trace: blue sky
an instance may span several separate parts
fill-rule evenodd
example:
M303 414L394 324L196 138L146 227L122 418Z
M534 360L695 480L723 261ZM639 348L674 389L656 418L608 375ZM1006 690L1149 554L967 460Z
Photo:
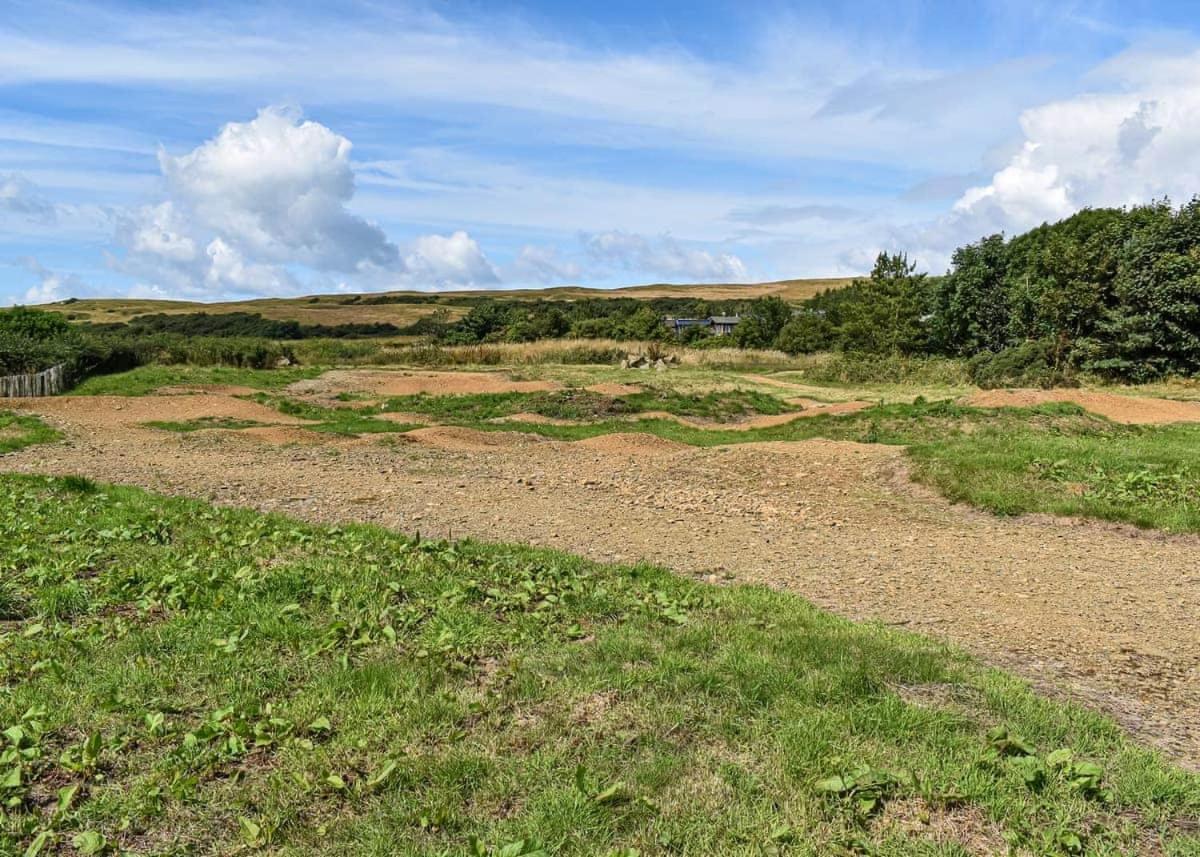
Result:
M387 289L508 288L578 283L605 286L644 282L740 281L862 273L879 250L905 250L932 272L945 270L954 247L999 230L1012 233L1090 205L1127 205L1167 196L1180 202L1200 190L1200 49L1193 12L1185 3L955 2L566 2L294 3L69 3L8 1L0 4L0 304L102 294L200 299Z

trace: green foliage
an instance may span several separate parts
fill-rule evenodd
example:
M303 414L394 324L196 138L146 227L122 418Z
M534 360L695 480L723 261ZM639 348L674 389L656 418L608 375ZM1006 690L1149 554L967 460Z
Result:
M1001 236L989 237L955 252L952 270L937 284L932 325L935 347L950 353L970 356L986 352L1001 353L1036 342L1018 356L1031 357L1038 350L1054 353L1046 372L1031 366L1030 373L1057 384L1075 367L1119 379L1142 381L1173 374L1192 374L1200 369L1200 201L1194 200L1176 211L1165 201L1135 208L1086 210L1055 224L1045 225L1005 242Z
M514 546L429 541L367 527L324 527L112 487L81 493L53 480L0 476L0 574L22 606L0 628L0 850L6 853L184 853L560 855L835 853L854 840L881 854L923 853L930 845L918 837L884 838L869 814L898 796L955 802L985 816L1023 851L1042 854L1079 843L1098 855L1133 853L1146 841L1161 841L1168 854L1195 854L1200 844L1186 826L1200 808L1200 780L1127 743L1117 726L1085 710L1038 698L1025 686L920 637L831 617L792 595L760 588L703 586L656 568L602 566L557 553ZM905 703L889 688L923 683L955 686L979 701L971 715ZM39 611L49 589L86 590L70 611ZM984 728L1005 722L1004 754ZM1036 790L1025 775L1031 755L1042 765Z
M741 321L733 330L731 335L734 343L740 347L761 349L772 348L785 325L792 319L792 307L779 297L769 296L753 300L741 315Z
M1056 340L1034 340L996 352L982 351L968 361L968 371L973 382L982 388L1011 387L1040 387L1049 388L1075 385L1075 374Z
M934 295L935 309L932 337L941 348L953 354L968 355L1001 350L1007 345L1010 311L1004 280L1007 269L1006 246L1002 236L996 235L955 250L952 261L953 273L937 282Z
M780 330L774 341L774 347L790 355L805 354L833 350L838 343L837 328L823 313L806 309L786 323Z
M0 311L0 374L18 374L38 372L58 364L71 363L77 358L83 347L83 340L76 329L59 314L26 308L20 306Z
M929 342L928 327L924 319L927 314L928 286L925 274L915 274L915 264L909 262L905 255L880 253L869 280L857 281L857 299L842 307L839 340L842 350L874 354L905 355L922 353Z

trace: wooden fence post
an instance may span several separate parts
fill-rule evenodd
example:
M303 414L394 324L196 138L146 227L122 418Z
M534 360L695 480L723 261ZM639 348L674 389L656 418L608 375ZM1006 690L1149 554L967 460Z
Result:
M0 377L0 398L54 396L66 390L67 384L66 369L65 364L60 364L40 372Z

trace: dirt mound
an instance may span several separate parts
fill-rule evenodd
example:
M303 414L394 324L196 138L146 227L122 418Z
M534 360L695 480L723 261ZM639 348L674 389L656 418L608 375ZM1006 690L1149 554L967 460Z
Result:
M633 455L660 455L692 450L689 445L645 433L628 433L621 432L602 435L578 441L574 445L610 454Z
M643 387L637 384L628 384L612 382L606 382L590 385L585 388L587 391L603 395L612 396L628 395L643 392Z
M545 441L540 436L521 432L492 432L452 426L437 426L418 429L403 433L402 437L421 444L451 451L481 451L528 446Z
M308 445L326 445L334 442L340 438L325 432L319 432L292 426L262 426L230 431L230 434L249 438L273 445L303 444Z
M573 426L583 424L578 421L551 417L535 413L522 412L491 420L498 423L511 422L538 425Z
M230 396L202 393L203 394L132 397L108 396L37 398L14 400L17 408L47 415L63 417L75 423L96 427L131 426L153 421L184 422L205 418L213 418L293 425L303 425L309 421L286 415L264 405Z
M514 381L502 372L418 372L383 370L356 370L332 370L316 379L300 381L287 387L289 392L304 395L333 396L345 392L363 392L384 396L399 396L421 394L442 395L548 391L560 389L561 385L547 381Z
M1178 401L1160 398L1127 396L1113 393L1069 389L1051 390L1020 389L983 391L966 398L964 403L979 407L1026 407L1055 402L1068 402L1077 404L1089 411L1119 423L1132 424L1163 424L1177 422L1200 422L1200 403Z

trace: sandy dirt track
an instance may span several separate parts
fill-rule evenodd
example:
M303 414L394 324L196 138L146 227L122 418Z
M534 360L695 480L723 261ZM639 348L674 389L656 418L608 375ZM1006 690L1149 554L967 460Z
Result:
M1109 392L1068 389L1049 390L993 390L983 391L966 398L965 403L980 407L1025 407L1054 402L1068 402L1077 404L1089 411L1119 423L1132 424L1163 424L1179 422L1200 422L1200 402L1179 401L1170 399L1123 395Z
M1110 712L1144 741L1156 744L1192 768L1200 762L1200 539L1141 533L1118 526L1043 518L1002 519L950 504L908 483L900 448L815 440L699 449L641 434L609 435L573 444L517 432L484 433L444 427L417 430L397 440L329 438L287 446L312 434L299 425L248 432L208 431L180 434L140 427L142 419L182 419L172 408L185 408L194 416L265 417L240 409L251 404L217 395L118 400L62 398L19 402L65 430L68 440L0 458L0 470L81 475L320 521L364 521L434 536L466 536L555 547L606 561L648 560L717 581L732 579L790 589L842 615L891 623L950 640L1045 687Z

